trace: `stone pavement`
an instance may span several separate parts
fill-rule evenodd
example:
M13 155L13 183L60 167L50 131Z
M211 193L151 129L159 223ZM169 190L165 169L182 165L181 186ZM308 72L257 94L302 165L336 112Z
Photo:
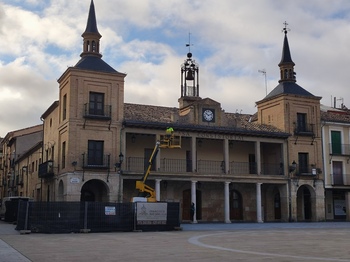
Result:
M126 261L130 262L137 261L235 261L333 261L350 262L350 222L291 223L243 223L221 224L182 224L183 231L157 232L125 232L74 234L40 234L36 233L21 235L15 230L13 225L0 221L0 262L17 262L32 261L37 262L72 261L76 262L85 261Z

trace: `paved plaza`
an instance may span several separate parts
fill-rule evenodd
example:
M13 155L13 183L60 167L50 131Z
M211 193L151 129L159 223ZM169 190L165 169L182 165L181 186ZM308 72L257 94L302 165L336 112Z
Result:
M67 262L92 261L98 262L109 261L180 261L184 262L191 261L287 261L350 261L350 222L298 223L243 223L221 224L182 224L182 231L158 232L126 232L73 234L41 234L35 233L22 235L14 229L14 225L0 221L0 262L22 262L26 261L45 262L63 261Z

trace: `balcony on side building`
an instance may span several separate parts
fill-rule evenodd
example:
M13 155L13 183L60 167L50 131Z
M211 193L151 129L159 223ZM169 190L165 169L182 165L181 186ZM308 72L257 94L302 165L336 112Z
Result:
M335 173L331 174L331 178L332 186L336 187L345 186L350 186L350 174L345 174L341 172L337 173Z
M335 156L350 156L350 144L345 144L333 143L329 143L329 154Z
M53 164L54 164L53 160L49 160L49 161L44 162L39 165L38 173L38 177L41 178L50 178L54 176L54 171Z

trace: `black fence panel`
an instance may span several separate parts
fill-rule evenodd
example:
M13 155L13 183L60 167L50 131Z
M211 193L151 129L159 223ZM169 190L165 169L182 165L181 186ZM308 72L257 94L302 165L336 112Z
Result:
M104 232L127 231L139 230L146 231L166 231L173 230L180 226L179 211L179 203L163 203L160 210L163 212L161 224L155 215L155 223L147 224L138 224L136 217L136 209L137 203L119 203L97 202L28 202L19 201L18 206L17 225L15 230L23 230L31 232L48 233L95 232ZM151 209L157 210L157 203L147 203Z
M18 218L16 230L30 230L31 232L54 233L62 233L79 232L83 227L83 223L84 213L82 212L82 208L83 202L29 202L29 206L27 216L26 213L26 205L21 204L19 208L21 216ZM25 220L25 214L27 217L27 222L26 224L21 221Z
M87 213L86 228L93 232L100 232L123 231L133 231L133 220L132 203L113 203L91 202L87 202Z
M17 220L17 216L19 211L19 207L20 203L21 203L25 204L28 200L28 199L18 197L20 198L14 198L5 202L6 211L4 215L4 221L9 222L16 222Z

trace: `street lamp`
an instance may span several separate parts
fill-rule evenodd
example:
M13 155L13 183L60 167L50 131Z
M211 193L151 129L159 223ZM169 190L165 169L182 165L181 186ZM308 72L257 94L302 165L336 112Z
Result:
M122 152L120 152L119 157L119 162L115 163L115 171L118 167L118 171L121 172L121 167L124 160L124 154L123 156Z

